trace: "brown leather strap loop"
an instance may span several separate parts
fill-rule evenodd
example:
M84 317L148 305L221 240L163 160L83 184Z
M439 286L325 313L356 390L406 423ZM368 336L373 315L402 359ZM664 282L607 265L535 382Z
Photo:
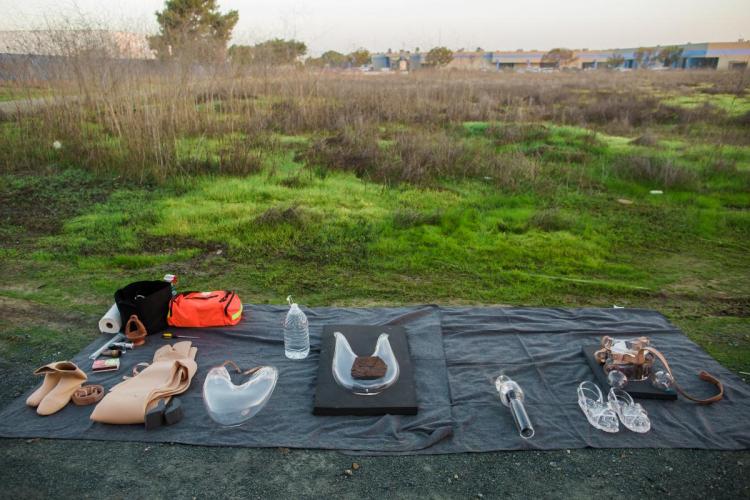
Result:
M76 389L72 396L72 399L75 404L79 406L84 406L94 404L101 400L104 395L104 389L102 385L86 385Z
M706 405L711 404L720 400L723 398L724 392L723 384L717 378L705 371L701 371L699 374L699 378L716 386L719 392L710 398L703 399L697 398L685 392L679 385L666 359L660 351L652 347L645 347L640 351L645 351L654 355L662 363L674 382L675 389L685 398L699 404Z
M235 368L235 370L243 375L249 375L256 372L257 371L263 367L259 366L248 369L243 372L234 361L228 360L226 360L221 366L227 367L225 366L230 365Z
M142 369L148 368L149 364L149 363L145 362L141 362L134 366L132 370L132 376L134 377L138 375Z

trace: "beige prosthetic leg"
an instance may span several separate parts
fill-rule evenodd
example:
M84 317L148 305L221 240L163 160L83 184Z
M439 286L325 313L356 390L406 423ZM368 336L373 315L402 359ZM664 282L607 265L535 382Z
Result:
M198 349L191 347L191 342L185 341L164 346L157 350L154 356L153 363L132 377L115 386L98 404L91 415L91 419L98 422L114 424L133 424L144 423L146 410L156 405L160 399L168 399L187 390L197 369L195 358Z

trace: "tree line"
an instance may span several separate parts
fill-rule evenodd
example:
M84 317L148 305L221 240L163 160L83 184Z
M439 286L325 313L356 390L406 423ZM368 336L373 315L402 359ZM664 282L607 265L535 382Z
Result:
M208 63L228 61L240 65L290 65L301 64L307 52L307 45L302 41L277 38L252 45L235 44L228 47L232 32L239 19L239 13L235 9L221 14L216 0L166 0L164 9L155 13L160 33L149 38L150 47L160 60L177 59ZM371 55L366 49L361 48L347 54L331 50L316 58L310 57L303 61L307 65L321 67L359 67L369 64ZM657 49L641 47L635 51L634 58L638 66L660 63L665 67L671 67L678 63L682 56L682 49L674 45ZM554 48L542 56L542 63L551 67L564 68L574 63L577 57L573 50L564 48ZM449 64L453 59L453 52L446 47L435 47L428 51L421 63L426 66L439 67ZM612 68L622 66L626 60L620 55L614 55L607 60L606 65Z

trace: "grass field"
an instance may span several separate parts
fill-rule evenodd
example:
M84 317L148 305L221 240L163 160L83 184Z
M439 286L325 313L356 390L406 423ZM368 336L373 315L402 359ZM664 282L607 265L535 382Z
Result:
M453 73L374 76L277 71L262 76L228 75L171 86L155 77L107 84L96 78L58 83L60 93L89 96L85 99L55 101L34 112L0 121L0 257L0 356L13 363L37 365L55 351L69 356L97 335L94 322L112 301L113 290L131 281L178 273L183 289L236 288L246 302L280 302L290 293L307 306L436 303L643 307L661 310L728 368L750 372L750 100L743 75L731 73L587 74L526 75Z

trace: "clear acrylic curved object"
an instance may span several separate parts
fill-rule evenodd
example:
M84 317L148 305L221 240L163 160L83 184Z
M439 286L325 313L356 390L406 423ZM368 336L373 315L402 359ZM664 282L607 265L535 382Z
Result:
M606 432L615 433L619 431L619 426L618 417L613 408L604 401L604 397L599 386L589 381L584 381L579 385L577 390L579 406L592 426Z
M243 423L258 413L265 405L273 392L278 379L278 372L276 368L271 366L260 366L242 373L251 376L248 380L239 385L234 385L226 368L222 365L211 369L207 375L203 387L203 396L204 404L210 417L216 422L224 426L236 426ZM240 371L234 363L227 362L236 368Z
M635 403L630 394L623 390L612 387L609 392L608 397L609 405L616 413L620 420L627 429L637 433L644 433L649 431L651 427L650 420L645 410L639 403Z
M335 346L332 367L333 376L336 382L341 386L357 395L374 395L379 393L391 386L399 379L399 364L391 348L388 334L382 333L378 338L375 351L372 355L382 359L387 368L384 376L376 379L356 379L352 377L351 370L357 356L352 350L344 335L339 332L334 332Z

